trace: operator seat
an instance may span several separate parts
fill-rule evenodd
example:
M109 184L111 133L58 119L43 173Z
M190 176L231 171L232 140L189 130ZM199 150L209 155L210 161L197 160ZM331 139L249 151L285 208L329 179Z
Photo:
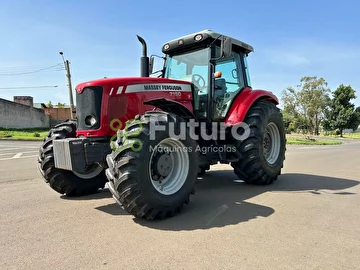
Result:
M215 84L214 88L215 88L214 94L214 98L221 97L223 97L225 94L227 89L226 84L226 80L223 78L217 78L219 79L215 79Z

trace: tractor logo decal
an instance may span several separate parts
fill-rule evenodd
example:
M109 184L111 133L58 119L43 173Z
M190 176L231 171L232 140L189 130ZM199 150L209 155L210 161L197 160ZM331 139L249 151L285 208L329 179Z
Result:
M189 84L138 84L136 85L131 85L127 86L125 92L128 93L146 92L149 91L176 91L191 92L191 85Z

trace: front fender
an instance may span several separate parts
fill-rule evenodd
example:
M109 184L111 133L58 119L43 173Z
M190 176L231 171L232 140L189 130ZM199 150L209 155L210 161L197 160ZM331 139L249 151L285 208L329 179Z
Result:
M162 98L157 98L159 99L155 99L143 102L143 104L148 105L150 105L160 109L166 112L172 113L177 115L185 119L189 119L193 118L196 119L195 115L185 106L181 103L173 100Z
M270 91L260 90L253 90L250 88L245 88L235 99L231 106L225 119L225 126L232 126L241 123L245 118L248 111L255 102L259 100L267 100L276 104L279 104L278 98Z

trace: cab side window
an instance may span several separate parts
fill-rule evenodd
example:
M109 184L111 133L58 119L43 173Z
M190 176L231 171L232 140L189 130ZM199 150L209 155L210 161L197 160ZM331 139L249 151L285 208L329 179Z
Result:
M225 80L227 89L228 92L232 92L237 91L244 87L246 85L245 84L241 68L240 56L239 54L234 52L232 58L227 58L229 59L219 61L216 63L215 70L216 72L219 71L223 74L221 78Z
M249 68L247 60L247 56L244 55L243 60L244 60L245 70L247 81L248 86L251 87L252 87L251 85L251 81L249 72Z
M233 51L233 57L225 59L221 59L216 62L215 67L215 72L221 72L222 74L221 78L215 78L214 86L215 90L214 92L215 104L215 109L214 114L216 118L221 118L225 117L227 112L230 107L232 101L235 97L237 93L245 87L245 82L241 65L241 58L239 54Z

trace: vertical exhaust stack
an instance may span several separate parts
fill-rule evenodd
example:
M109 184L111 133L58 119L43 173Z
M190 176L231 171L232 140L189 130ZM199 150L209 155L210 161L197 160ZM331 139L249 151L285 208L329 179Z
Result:
M138 40L141 42L143 49L143 53L141 59L140 72L140 76L143 77L149 77L149 58L147 55L147 47L146 43L144 39L138 35L137 36Z

